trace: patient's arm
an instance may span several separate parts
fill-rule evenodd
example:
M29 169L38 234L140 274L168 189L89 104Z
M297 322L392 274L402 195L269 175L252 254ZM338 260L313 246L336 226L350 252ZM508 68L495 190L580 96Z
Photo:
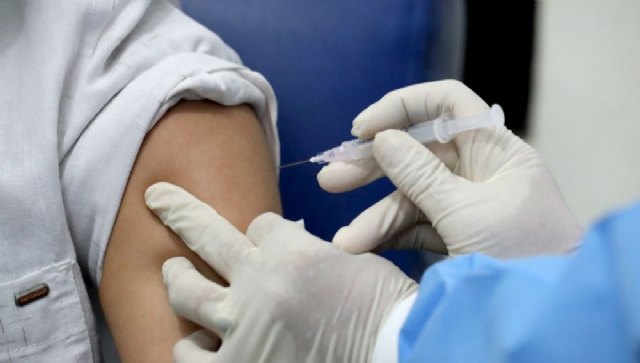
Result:
M172 362L172 346L180 338L197 327L175 316L170 308L161 273L161 266L168 257L183 255L190 259L200 271L213 279L220 280L207 265L193 253L146 208L142 195L148 186L158 181L167 181L181 186L209 204L243 231L254 217L266 211L281 212L273 161L261 128L251 108L247 106L227 107L204 101L200 102L184 102L173 107L147 136L131 173L107 250L100 289L100 300L123 362Z

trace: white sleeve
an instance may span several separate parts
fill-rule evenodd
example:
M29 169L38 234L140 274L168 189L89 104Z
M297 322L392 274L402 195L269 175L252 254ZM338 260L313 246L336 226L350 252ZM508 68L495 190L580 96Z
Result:
M78 44L76 65L69 72L59 125L61 162L60 169L64 200L70 230L80 264L90 275L95 285L99 284L104 255L128 177L144 137L167 110L181 100L208 99L227 106L246 104L252 106L270 144L274 160L279 163L279 144L276 129L276 103L274 94L268 82L259 74L243 66L237 54L216 35L188 17L167 0L142 0L101 3L92 13L92 21L86 21L86 28L76 30L88 39Z
M377 336L372 358L372 363L397 363L399 359L399 333L414 303L418 293L416 292L395 305L384 322Z

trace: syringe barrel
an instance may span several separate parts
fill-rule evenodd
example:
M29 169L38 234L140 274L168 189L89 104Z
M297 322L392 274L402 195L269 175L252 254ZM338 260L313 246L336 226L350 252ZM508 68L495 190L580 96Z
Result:
M410 135L419 142L424 144L427 143L432 142L437 140L435 127L436 123L440 118L430 121L424 122L417 124L408 127L406 131Z
M497 104L493 104L490 110L489 110L484 113L464 118L447 121L447 131L451 132L455 135L462 132L487 127L496 127L504 125L505 119L503 109Z
M504 124L504 113L502 109L499 105L495 104L490 109L484 113L469 117L458 119L453 119L448 115L444 115L432 121L428 121L413 125L406 129L407 133L419 142L425 144L436 141L443 143L447 142L457 135L462 132L490 126L496 127ZM339 146L321 153L311 158L310 161L316 163L325 163L339 161L349 161L365 159L373 157L372 141L354 140L344 142Z
M350 161L370 158L373 156L372 151L372 141L367 141L359 140L355 140L345 141L339 146L325 151L311 158L309 162L320 163L324 163L340 161Z
M372 141L356 140L351 140L342 143L339 148L341 152L340 154L344 155L345 160L357 160L369 158L373 157L372 145Z

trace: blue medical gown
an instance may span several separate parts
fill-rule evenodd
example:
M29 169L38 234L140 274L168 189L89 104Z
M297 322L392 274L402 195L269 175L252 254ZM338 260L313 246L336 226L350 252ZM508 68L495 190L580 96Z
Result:
M417 299L401 330L399 340L400 362L640 362L640 203L629 208L612 214L593 227L586 235L582 247L572 255L501 261L477 254L453 259L437 264L424 274Z

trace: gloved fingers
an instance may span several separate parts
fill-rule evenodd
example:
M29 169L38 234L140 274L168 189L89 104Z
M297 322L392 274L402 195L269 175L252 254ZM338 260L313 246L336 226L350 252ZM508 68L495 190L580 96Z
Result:
M247 229L246 236L255 244L253 245L259 246L262 240L270 233L276 228L290 222L279 215L271 212L267 212L260 215L255 218L249 225Z
M388 129L401 129L416 123L435 119L444 114L457 118L478 114L487 110L488 106L484 101L465 85L460 82L452 80L446 80L415 85L392 91L360 113L353 121L352 134L361 139L372 139L378 132ZM374 160L362 160L353 162L340 162L332 163L322 169L317 176L320 186L327 191L334 193L349 191L369 183L384 175ZM434 143L428 147L451 169L457 161L457 150L451 143L441 144Z
M199 273L190 261L183 257L174 257L165 262L162 269L164 281L167 287L170 303L176 314L213 331L221 337L225 337L232 326L232 321L224 311L223 304L228 295L228 289L221 286L209 280Z
M444 80L446 81L431 82L409 86L390 92L381 99L362 111L353 121L352 134L361 139L370 139L378 132L388 129L400 129L416 123L435 119L444 114L448 114L456 118L464 117L486 111L488 106L483 100L463 83L453 80Z
M459 192L459 188L467 181L452 173L438 157L404 132L393 130L387 130L378 134L374 140L373 149L374 156L385 173L398 189L426 214L431 220L447 208L452 196Z
M394 235L408 228L424 218L422 212L401 191L397 190L364 211L359 215L347 226L341 228L333 238L333 244L337 247L349 253L357 254L371 251L383 242L388 240Z
M205 330L199 330L180 340L174 345L173 354L175 363L218 363L222 361L218 359L217 353L211 351L217 348L218 343L214 336L209 332Z
M426 223L423 223L410 227L406 230L391 238L386 242L382 244L375 252L380 252L389 249L400 249L421 250L425 250L441 254L447 254L448 250L442 238L435 229L434 227Z
M240 232L229 222L208 205L202 202L181 188L165 182L161 182L150 186L145 193L145 200L148 207L193 250L208 263L224 278L229 282L232 269L242 262L249 251L254 247L248 238Z
M376 160L372 159L360 160L349 162L333 162L323 167L318 174L317 177L319 184L325 191L332 193L339 193L353 190L360 187L368 184L384 176L383 172L380 168ZM427 146L449 169L453 169L458 160L458 151L454 144L450 144L432 143Z
M321 188L331 193L339 193L349 191L373 182L384 175L378 165L374 158L366 160L359 160L351 162L333 162L323 167L317 175L317 179Z
M311 236L313 240L322 241L305 230L304 226L300 224L286 219L274 213L262 213L253 220L247 229L246 235L258 247L262 246L267 240L281 245L292 242L297 246L304 241L309 241Z

